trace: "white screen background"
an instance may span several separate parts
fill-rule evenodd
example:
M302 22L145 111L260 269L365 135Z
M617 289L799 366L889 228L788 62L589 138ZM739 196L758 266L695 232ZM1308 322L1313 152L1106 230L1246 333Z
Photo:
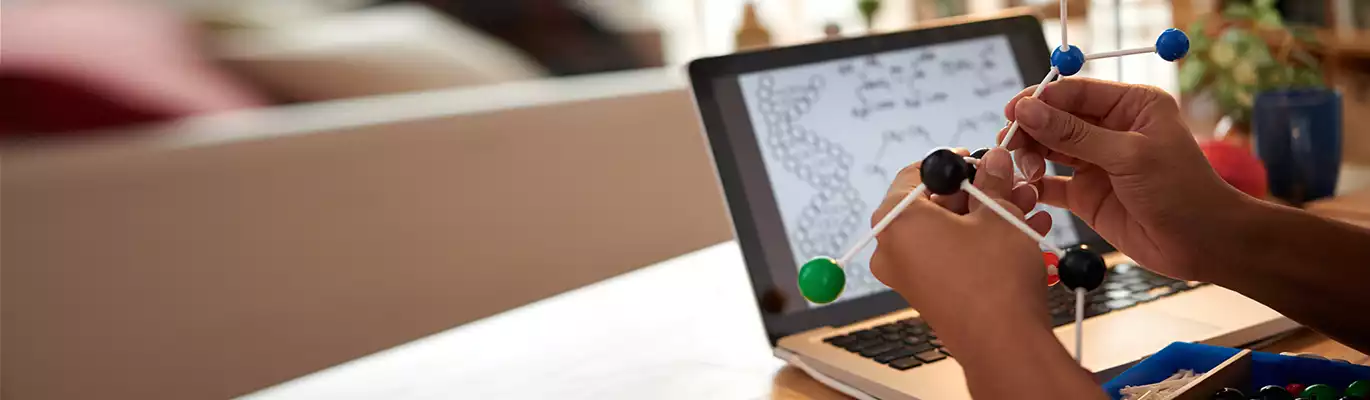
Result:
M871 215L884 196L895 174L903 167L920 159L936 147L988 148L1005 122L1002 111L1007 101L1024 87L1009 42L1004 36L992 36L740 75L739 84L797 264L818 256L837 257L869 230ZM846 266L847 284L842 300L848 300L888 289L870 274L869 261L876 246L868 246ZM1078 240L1066 211L1047 207L1057 222L1047 237L1055 243L1074 243Z

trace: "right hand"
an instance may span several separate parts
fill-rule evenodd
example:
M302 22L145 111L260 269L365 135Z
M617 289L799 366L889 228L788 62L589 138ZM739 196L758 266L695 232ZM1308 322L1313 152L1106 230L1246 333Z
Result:
M1167 93L1154 87L1072 77L1050 84L1038 99L1029 97L1035 87L1025 89L1006 106L1006 116L1020 124L1020 131L1006 147L1015 151L1021 170L1038 186L1042 203L1069 209L1121 251L1154 271L1180 279L1207 280L1204 268L1215 256L1212 244L1221 243L1228 233L1222 232L1248 198L1222 181L1207 161L1182 118L1177 102ZM1073 177L1042 176L1046 159L1075 168Z

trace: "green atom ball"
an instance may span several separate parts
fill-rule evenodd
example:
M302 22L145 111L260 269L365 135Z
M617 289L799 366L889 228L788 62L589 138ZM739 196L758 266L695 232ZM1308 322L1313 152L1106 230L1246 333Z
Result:
M798 285L803 296L813 303L822 304L830 303L838 298L844 290L846 281L844 272L834 259L826 257L819 257L806 262L801 268L798 275Z
M1347 396L1358 396L1358 397L1370 399L1370 380L1359 380L1350 384L1345 390L1344 395Z
M1340 394L1338 390L1326 384L1315 384L1307 387L1299 397L1315 400L1336 400Z

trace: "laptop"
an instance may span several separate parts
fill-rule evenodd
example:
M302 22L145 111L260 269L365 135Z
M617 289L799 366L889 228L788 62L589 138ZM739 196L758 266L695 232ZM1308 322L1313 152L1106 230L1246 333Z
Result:
M847 284L842 298L825 306L808 302L800 294L795 280L799 266L811 257L838 255L870 229L869 220L896 172L938 147L988 148L1005 121L1001 110L1012 96L1047 73L1050 61L1040 21L1027 15L698 59L689 65L691 85L773 353L849 393L885 399L969 399L957 357L942 349L935 332L897 295L869 274L869 260L876 246L870 246L846 266ZM1057 221L1047 237L1061 247L1086 245L1105 254L1112 268L1105 283L1087 296L1082 365L1094 372L1105 371L1134 362L1176 340L1236 347L1295 328L1296 324L1260 303L1216 285L1179 281L1147 271L1116 252L1084 223L1064 210L1039 205ZM1073 343L1074 296L1059 285L1043 289L1061 343ZM1058 166L1050 166L1054 173L1069 173Z

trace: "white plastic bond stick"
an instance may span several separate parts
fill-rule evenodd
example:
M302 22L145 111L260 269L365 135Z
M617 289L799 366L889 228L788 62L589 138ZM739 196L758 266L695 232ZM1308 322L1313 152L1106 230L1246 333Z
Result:
M1085 60L1091 60L1114 57L1119 57L1128 55L1152 53L1156 52L1155 46L1146 46L1148 47L1109 51L1085 55Z
M1082 359L1083 343L1082 338L1083 326L1082 328L1086 290L1083 287L1075 289L1076 298L1075 317L1075 350L1074 357L1078 364Z
M920 184L912 190L883 217L871 230L871 231L837 260L839 266L843 267L859 252L868 245L880 233L919 196L926 190L925 186Z
M981 160L976 158L967 156L968 157L963 157L963 160L969 164L973 166L978 166Z
M1067 31L1068 5L1068 0L1060 0L1060 17L1061 39L1060 50L1064 52L1068 49Z
M1038 97L1044 90L1047 84L1059 74L1059 70L1053 66L1038 86L1030 97ZM998 145L998 147L1003 147L1007 145L1013 137L1019 126L1016 119L1010 126L1002 141Z
M1019 229L1025 234L1050 250L1059 257L1064 257L1065 252L1061 249L1036 232L1022 220L1010 213L999 204L983 192L971 184L969 180L962 182L961 188L967 192L1004 219Z

